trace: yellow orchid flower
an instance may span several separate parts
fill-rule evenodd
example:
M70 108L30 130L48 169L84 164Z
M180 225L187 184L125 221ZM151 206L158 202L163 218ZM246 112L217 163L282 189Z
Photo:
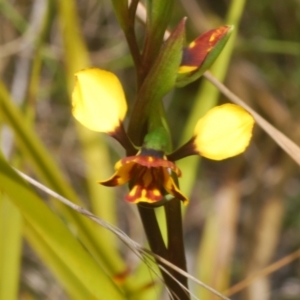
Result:
M142 202L155 203L161 201L167 193L188 204L188 200L181 192L172 175L180 177L182 172L176 167L174 161L190 155L199 155L216 160L225 159L242 153L248 145L251 138L254 121L251 115L242 108L233 104L226 104L214 107L203 117L196 124L193 136L190 141L172 153L167 155L161 151L147 148L145 143L139 150L133 146L123 127L123 122L127 110L127 106L121 83L115 75L107 71L91 68L79 72L75 74L77 80L72 98L73 110L74 117L82 124L92 130L107 133L117 139L129 153L134 153L134 155L121 159L115 166L115 173L111 178L98 182L106 186L116 186L128 183L131 188L126 198L127 202L135 203Z

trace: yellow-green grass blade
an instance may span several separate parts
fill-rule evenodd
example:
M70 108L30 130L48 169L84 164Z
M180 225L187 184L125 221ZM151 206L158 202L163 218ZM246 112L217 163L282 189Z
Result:
M0 154L0 189L4 191L18 208L28 223L33 227L36 232L50 249L55 252L59 259L65 263L80 282L88 289L95 299L106 299L107 295L111 295L111 299L125 299L118 287L114 284L112 280L99 266L83 247L81 243L74 237L65 225L41 200L30 187L8 164Z
M0 197L0 299L17 299L19 284L20 261L22 246L22 217L15 205L11 202L5 193L3 193L1 188Z
M10 20L10 21L19 32L23 33L26 29L28 25L27 21L26 21L23 17L15 8L14 4L10 3L9 1L1 0L0 1L0 11L2 15L3 15Z
M25 237L31 246L41 259L44 264L49 268L56 278L58 282L64 289L70 297L70 299L78 300L87 299L92 299L92 296L90 292L83 284L73 273L67 265L57 256L56 252L51 249L45 242L44 240L34 229L28 222L25 222L24 231Z
M13 102L8 92L2 82L0 82L0 111L1 117L7 125L9 125L14 132L17 143L21 149L31 161L32 165L36 170L40 177L48 183L54 189L59 193L63 194L70 199L77 203L80 202L76 195L61 173L58 167L47 151L34 131L26 123L26 119L22 113L14 106Z
M141 262L135 272L135 283L138 291L134 293L130 299L131 300L140 300L138 299L149 300L158 299L161 293L163 288L163 284L159 269L156 263L152 260L146 258L148 261Z

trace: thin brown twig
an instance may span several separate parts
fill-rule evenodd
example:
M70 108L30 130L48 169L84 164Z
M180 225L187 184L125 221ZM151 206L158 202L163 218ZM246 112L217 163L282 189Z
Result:
M140 69L141 65L141 55L139 47L137 41L135 31L135 16L137 8L139 1L137 0L133 0L129 2L128 15L126 27L124 31L127 42L128 45L131 53L131 55L134 61L137 72L138 73Z
M239 292L248 286L254 281L259 278L264 277L265 277L276 271L300 257L300 249L299 249L294 252L286 256L270 265L263 269L251 275L240 282L231 287L224 292L223 292L226 296L230 296L235 294Z

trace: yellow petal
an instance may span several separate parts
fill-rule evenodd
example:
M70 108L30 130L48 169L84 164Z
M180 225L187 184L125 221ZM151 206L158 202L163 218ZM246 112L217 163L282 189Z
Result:
M252 134L252 129L254 124L254 120L252 116L242 108L233 104L226 104L212 108L203 118L202 118L197 122L195 129L195 146L200 155L215 160L221 160L243 153L250 141Z
M73 115L78 121L91 130L102 132L114 132L115 128L119 126L120 122L124 119L127 110L127 106L123 90L120 82L116 76L113 73L95 68L91 68L80 71L75 74L76 78L76 84L72 95Z
M183 201L184 205L187 205L189 202L188 198L184 195L183 194L177 186L167 170L165 169L163 169L163 186L168 193L174 196L174 197Z
M109 179L105 180L98 181L99 184L110 187L122 185L126 183L130 180L132 176L131 172L133 167L134 167L135 163L133 162L128 163L124 165L120 163L122 161L118 161L115 167L116 171Z

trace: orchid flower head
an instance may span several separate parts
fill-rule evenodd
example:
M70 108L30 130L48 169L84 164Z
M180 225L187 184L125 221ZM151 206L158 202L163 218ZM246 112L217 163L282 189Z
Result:
M180 190L176 178L181 176L181 172L173 162L189 155L198 155L215 160L220 160L235 156L245 151L251 139L254 119L245 109L233 104L226 104L214 107L198 120L192 138L185 144L171 154L166 154L164 144L158 137L160 133L159 129L145 135L143 146L138 149L133 146L124 129L123 123L127 110L127 105L122 86L119 80L113 73L95 68L80 71L76 73L76 83L72 97L73 115L82 125L92 130L109 134L121 142L127 151L135 154L121 159L115 166L115 173L110 179L99 181L99 183L106 186L116 186L128 183L131 188L125 199L131 203L145 202L150 203L157 203L164 199L167 194L183 201L184 205L188 203L188 199Z

